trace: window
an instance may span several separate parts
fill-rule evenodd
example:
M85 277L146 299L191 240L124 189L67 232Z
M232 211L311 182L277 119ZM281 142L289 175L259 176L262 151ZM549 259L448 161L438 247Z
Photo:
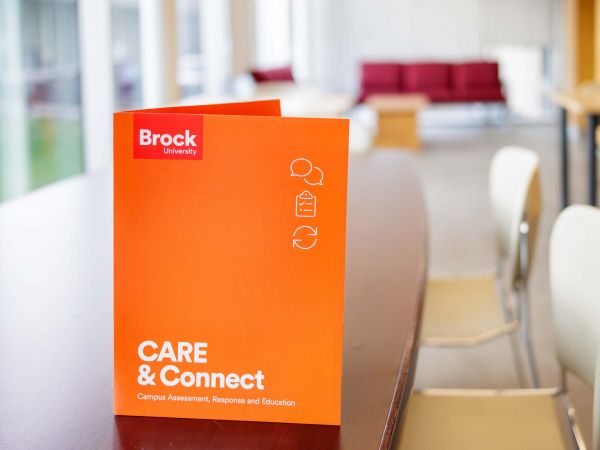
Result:
M137 0L113 0L111 7L112 37L112 48L115 101L115 110L131 109L140 107L142 102L141 81L140 31L139 26L139 8Z
M177 81L180 88L180 93L182 97L197 94L203 91L204 85L204 58L202 52L202 40L200 27L201 21L201 9L199 0L178 0L176 5L177 7L177 34L178 48Z
M0 6L0 201L17 196L30 190L71 175L81 173L84 169L81 112L77 4L75 0L3 0Z
M258 68L270 68L291 65L292 59L292 44L291 40L292 36L291 23L291 5L289 0L255 0L255 22L254 26L255 32L255 63Z

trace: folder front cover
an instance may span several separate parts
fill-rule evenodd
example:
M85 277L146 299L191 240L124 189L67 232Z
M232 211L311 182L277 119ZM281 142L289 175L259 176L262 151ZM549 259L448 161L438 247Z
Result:
M345 250L348 123L345 119L281 118L277 101L164 109L116 113L114 121L115 342L115 414L128 415L329 424L340 424Z

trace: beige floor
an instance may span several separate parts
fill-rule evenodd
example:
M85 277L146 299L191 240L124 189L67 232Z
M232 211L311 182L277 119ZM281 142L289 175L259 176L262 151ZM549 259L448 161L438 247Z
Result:
M556 386L558 382L558 368L554 358L548 282L548 243L551 226L559 211L558 131L556 127L545 126L515 127L495 127L424 130L425 148L415 159L422 176L428 206L430 230L430 273L434 275L491 268L494 263L494 254L491 223L487 199L487 180L489 163L495 150L505 145L519 145L528 147L539 153L542 161L543 204L544 208L540 229L539 244L532 281L533 327L534 342L543 386ZM477 348L464 350L423 348L420 352L415 387L437 387L509 388L518 386L508 340L504 338ZM591 446L591 390L571 377L569 383L586 440ZM584 201L585 180L583 142L572 144L572 194L574 202Z

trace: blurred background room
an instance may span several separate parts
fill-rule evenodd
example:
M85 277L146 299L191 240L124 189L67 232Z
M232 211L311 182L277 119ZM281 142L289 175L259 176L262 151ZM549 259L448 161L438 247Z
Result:
M549 88L566 84L571 74L574 83L592 75L585 66L578 75L568 64L568 1L550 0L509 1L481 0L374 1L238 0L219 2L196 0L148 1L124 0L1 0L0 88L2 133L0 199L5 200L69 176L110 166L110 111L177 103L271 96L283 97L287 112L295 114L345 114L356 118L356 147L367 148L376 122L373 112L355 103L361 93L361 64L371 62L427 62L498 61L505 102L490 106L471 101L452 104L442 102L422 112L423 133L433 135L429 144L432 152L439 136L457 135L453 143L472 128L488 129L549 126L556 120L556 111L543 93Z
M586 111L567 108L560 94L587 87L593 93L600 78L600 0L80 0L0 0L0 208L79 177L112 170L112 113L118 110L280 97L284 116L350 117L350 153L364 156L376 149L410 154L421 178L428 212L429 274L442 275L481 270L495 266L494 227L488 196L489 169L494 153L503 146L514 145L530 148L540 157L543 206L535 262L531 277L532 335L541 386L558 386L561 374L555 358L548 269L548 243L552 224L563 207L561 147L564 138L569 142L570 184L567 188L571 203L588 202L589 139L598 124L586 120ZM415 387L518 388L509 341L500 339L469 349L422 348L416 375ZM572 393L586 439L591 442L592 390L573 378Z

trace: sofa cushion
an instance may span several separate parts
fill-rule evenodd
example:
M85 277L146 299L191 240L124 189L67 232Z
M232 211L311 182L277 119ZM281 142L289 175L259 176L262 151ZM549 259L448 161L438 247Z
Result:
M402 65L397 63L364 63L361 67L361 86L368 86L393 89L398 90L402 83Z
M423 88L421 89L417 89L411 92L422 94L427 96L430 102L448 102L453 101L452 99L451 92L446 88Z
M425 89L443 90L448 90L450 86L450 72L449 65L444 63L416 63L404 65L404 87L407 91L414 92L418 91L423 93Z
M257 69L251 70L251 74L254 79L257 83L265 82L278 81L294 81L292 70L290 66L286 66L284 67L262 70Z
M485 88L486 87L499 87L501 84L499 77L499 73L498 64L494 62L485 62L476 62L457 64L452 65L451 72L451 77L453 89Z
M361 102L365 101L368 96L375 94L396 94L400 92L397 86L388 86L382 85L378 86L372 85L362 85L358 101Z
M477 87L465 89L456 89L452 91L451 101L458 102L504 102L505 100L501 87L497 86L498 87Z

